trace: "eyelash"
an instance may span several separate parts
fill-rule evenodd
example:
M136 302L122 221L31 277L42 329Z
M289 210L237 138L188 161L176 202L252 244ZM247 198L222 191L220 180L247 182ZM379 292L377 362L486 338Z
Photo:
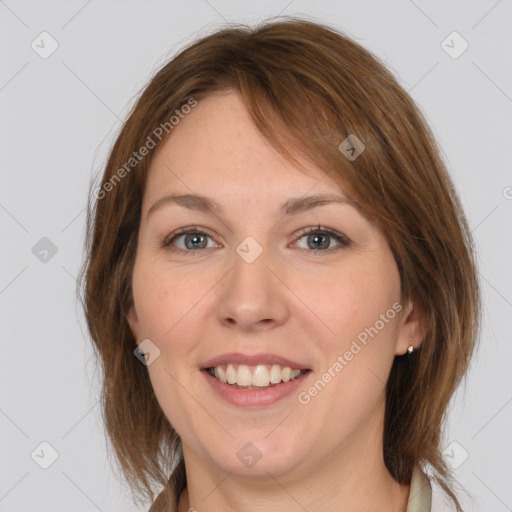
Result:
M327 228L323 228L319 225L313 227L305 228L301 230L296 241L297 241L307 235L314 234L325 234L335 239L341 245L337 248L333 248L324 250L304 249L299 250L311 253L332 253L332 252L343 248L349 246L350 242L346 237L335 232ZM183 235L190 234L197 234L207 236L211 238L209 234L203 231L196 226L188 226L190 227L181 228L163 239L160 244L160 247L172 253L179 253L189 255L201 251L201 249L195 250L185 250L174 247L172 244L176 239Z

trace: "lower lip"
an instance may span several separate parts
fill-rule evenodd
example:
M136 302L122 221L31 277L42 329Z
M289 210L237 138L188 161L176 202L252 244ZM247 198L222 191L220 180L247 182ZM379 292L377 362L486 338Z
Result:
M211 376L207 371L203 370L201 372L215 392L219 394L222 398L233 405L240 407L255 407L266 406L277 402L291 395L301 385L311 372L311 370L294 379L265 389L259 390L238 389Z

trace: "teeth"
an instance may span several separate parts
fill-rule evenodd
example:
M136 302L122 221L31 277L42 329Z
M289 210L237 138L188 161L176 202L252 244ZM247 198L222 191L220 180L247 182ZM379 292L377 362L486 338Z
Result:
M216 373L215 375L221 382L226 383L227 381L226 373L225 373L221 367L216 367L215 369ZM218 376L217 374L218 372Z
M255 386L264 387L268 386L270 381L270 375L268 369L262 365L258 365L251 376L252 381L245 385L251 384ZM249 367L245 367L250 372ZM241 368L240 366L239 371L240 375Z
M287 382L300 376L303 372L299 369L292 369L289 367L282 367L279 365L259 365L253 366L228 364L226 365L218 366L213 369L213 373L216 378L222 382L243 387L253 387L264 388L284 382Z
M227 383L232 384L236 384L237 382L237 372L232 365L228 365L226 374L227 382Z
M249 386L253 384L253 378L252 373L248 366L243 365L239 365L236 383L241 386Z
M277 365L272 365L270 373L270 382L274 384L281 382L281 367Z

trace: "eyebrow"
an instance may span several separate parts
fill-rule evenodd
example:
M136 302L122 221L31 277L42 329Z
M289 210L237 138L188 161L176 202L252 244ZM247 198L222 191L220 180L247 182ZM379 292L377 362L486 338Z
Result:
M225 212L224 208L213 200L202 195L190 194L171 194L163 197L156 201L149 209L147 213L147 218L156 211L164 207L172 205L178 205L188 209L208 213L221 214ZM355 202L348 198L334 194L323 194L319 195L290 198L281 205L279 211L283 215L294 215L324 205L332 203L340 203L349 204L355 207Z

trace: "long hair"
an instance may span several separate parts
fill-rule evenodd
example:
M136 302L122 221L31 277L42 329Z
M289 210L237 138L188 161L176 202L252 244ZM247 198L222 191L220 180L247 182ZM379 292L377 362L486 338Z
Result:
M139 96L113 145L104 170L100 188L89 191L85 255L79 278L86 320L103 376L102 410L107 433L117 459L135 498L155 499L154 485L164 489L150 510L164 510L177 504L179 495L187 484L180 439L158 404L145 366L134 357L135 342L126 317L133 302L131 283L143 196L149 167L157 148L172 134L172 118L213 92L238 90L259 132L283 155L300 166L297 156L306 158L334 178L368 218L383 230L398 265L403 303L412 298L425 316L426 336L420 348L407 358L396 356L387 383L383 445L385 465L399 483L410 483L414 464L430 465L438 482L462 511L452 487L454 479L442 455L442 435L447 407L466 370L479 335L481 304L474 245L464 212L433 135L419 109L382 62L354 40L327 25L291 17L267 21L253 28L243 25L224 27L188 45L155 74ZM364 143L364 149L355 160L346 157L347 141Z

